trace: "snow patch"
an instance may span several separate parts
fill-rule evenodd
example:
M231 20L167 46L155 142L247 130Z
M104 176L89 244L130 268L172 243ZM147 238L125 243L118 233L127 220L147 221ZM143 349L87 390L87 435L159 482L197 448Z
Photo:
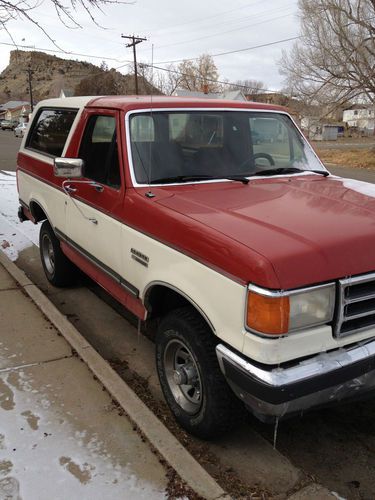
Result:
M39 235L39 225L34 225L30 220L20 224L18 217L18 213L19 201L16 180L16 173L4 171L0 170L0 250L4 251L10 259L14 261L18 258L19 252L33 245L38 245Z

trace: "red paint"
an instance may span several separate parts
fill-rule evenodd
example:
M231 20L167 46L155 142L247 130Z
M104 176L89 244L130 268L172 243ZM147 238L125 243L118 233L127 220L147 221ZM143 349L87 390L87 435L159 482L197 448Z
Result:
M64 242L61 242L61 247L65 255L81 269L86 274L95 281L119 302L123 305L130 311L138 317L143 320L146 318L146 310L141 301L141 300L131 295L119 284L112 278L102 271L95 265L75 250L68 244Z

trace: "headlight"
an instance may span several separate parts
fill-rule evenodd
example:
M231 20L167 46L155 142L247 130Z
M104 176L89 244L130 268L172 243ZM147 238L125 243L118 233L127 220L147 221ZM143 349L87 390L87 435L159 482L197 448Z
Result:
M252 330L267 335L282 335L292 331L327 323L332 321L333 317L335 302L335 284L328 284L319 286L297 290L281 292L275 292L260 288L254 285L250 285L248 290L247 311L247 327Z

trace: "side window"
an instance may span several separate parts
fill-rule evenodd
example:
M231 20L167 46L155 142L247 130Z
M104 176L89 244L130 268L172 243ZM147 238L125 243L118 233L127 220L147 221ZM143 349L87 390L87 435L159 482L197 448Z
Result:
M57 157L61 156L69 133L71 129L74 120L77 114L77 110L63 109L41 109L34 120L27 140L26 147L42 153Z
M116 131L116 120L114 116L102 115L96 115L90 117L85 130L79 152L79 157L85 161L85 176L97 182L116 188L121 187L121 182Z

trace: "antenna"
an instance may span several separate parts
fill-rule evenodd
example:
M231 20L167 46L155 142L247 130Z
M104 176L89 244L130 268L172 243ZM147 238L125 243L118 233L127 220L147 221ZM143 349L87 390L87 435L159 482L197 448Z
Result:
M151 123L153 123L153 92L152 92L154 87L153 84L153 75L154 70L153 66L154 58L154 44L152 44L152 54L151 59L152 57L151 70L151 84L152 88L150 90L150 111ZM152 141L150 141L149 144L149 169L148 176L149 186L151 182L152 160ZM146 195L147 197L151 198L155 196L151 191L151 187L150 189ZM154 141L155 139L155 133L154 134ZM154 130L155 131L155 127Z

